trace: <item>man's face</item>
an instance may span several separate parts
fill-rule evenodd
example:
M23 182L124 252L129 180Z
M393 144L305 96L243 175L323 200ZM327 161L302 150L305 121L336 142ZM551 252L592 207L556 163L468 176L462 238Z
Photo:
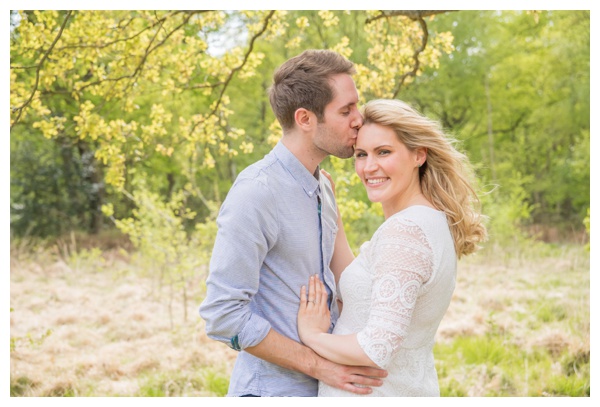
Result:
M325 108L324 113L324 121L317 124L317 133L314 139L315 146L329 155L330 154L340 158L350 158L354 153L354 146L358 134L358 130L362 124L362 117L358 109L358 93L352 77L347 74L339 74L332 77L331 81L334 98Z

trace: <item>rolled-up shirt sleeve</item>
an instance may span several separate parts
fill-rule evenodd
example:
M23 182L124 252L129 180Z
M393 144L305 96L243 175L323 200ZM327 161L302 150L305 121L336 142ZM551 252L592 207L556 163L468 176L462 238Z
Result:
M200 307L200 315L206 322L206 334L212 339L223 342L234 349L239 350L259 344L266 336L271 328L271 323L252 310L252 299L259 289L260 273L266 255L277 239L278 227L277 212L272 193L262 181L255 178L236 180L221 208L217 220L218 230L209 266L209 274L206 284L206 296Z

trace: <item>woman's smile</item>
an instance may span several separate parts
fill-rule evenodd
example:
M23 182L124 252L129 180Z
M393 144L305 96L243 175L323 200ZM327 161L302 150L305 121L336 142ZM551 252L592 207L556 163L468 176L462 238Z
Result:
M382 177L380 178L367 178L366 181L368 186L378 186L391 179L388 177Z

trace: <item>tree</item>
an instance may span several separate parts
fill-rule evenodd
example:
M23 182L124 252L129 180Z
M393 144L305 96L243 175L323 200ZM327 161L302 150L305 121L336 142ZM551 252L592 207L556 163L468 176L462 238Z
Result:
M42 137L61 146L65 153L56 158L57 164L78 172L80 176L64 179L65 189L74 191L82 182L89 191L79 209L90 214L89 231L100 230L100 206L111 202L116 217L128 216L133 207L128 200L140 179L146 187L167 198L179 190L185 191L186 201L202 216L213 216L219 201L237 173L238 163L246 164L245 155L251 155L256 141L264 140L265 129L272 128L273 119L266 107L264 94L274 67L286 57L300 52L307 47L330 47L348 56L354 52L347 32L359 32L369 46L359 41L356 47L367 54L357 56L359 72L357 81L364 95L389 95L386 86L401 87L428 66L436 64L441 53L450 49L451 36L429 34L425 20L430 13L396 12L392 15L380 12L361 12L210 11L42 11L20 12L21 20L11 34L11 139ZM238 112L246 111L261 115L261 134L251 133L235 124L245 121L235 119L231 95L245 93L247 88L261 94L262 101L257 110L251 100L237 98L235 105ZM210 40L236 25L241 28L241 40L220 54L209 50ZM26 206L24 198L36 185L23 186L11 195L16 216ZM259 71L268 49L280 58L271 60L268 71Z
M425 113L439 118L447 129L459 138L472 161L478 165L478 172L487 190L498 186L486 199L487 209L497 233L502 226L509 237L519 226L536 223L563 227L581 223L589 205L590 194L589 185L589 11L573 11L517 12L513 11L465 11L441 16L435 20L435 30L442 31L451 29L455 39L455 51L441 58L440 70L424 72L411 87L405 88L401 96L411 101Z

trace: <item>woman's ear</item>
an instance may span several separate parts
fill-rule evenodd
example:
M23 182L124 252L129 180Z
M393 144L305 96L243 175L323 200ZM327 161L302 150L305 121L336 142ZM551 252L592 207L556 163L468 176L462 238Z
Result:
M420 167L426 162L427 158L427 148L424 147L420 147L416 149L416 154L417 166Z

